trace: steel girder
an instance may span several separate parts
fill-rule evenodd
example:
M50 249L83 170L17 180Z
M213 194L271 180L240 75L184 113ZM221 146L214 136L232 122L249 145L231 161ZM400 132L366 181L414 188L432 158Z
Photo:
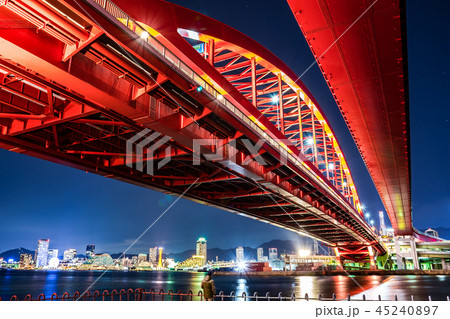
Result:
M80 38L74 48L51 33L37 33L32 27L21 31L21 37L14 36L12 32L0 30L2 87L0 124L2 128L1 147L28 154L169 193L180 194L190 188L185 196L194 200L277 225L317 239L332 245L338 242L360 242L366 245L374 245L378 251L384 252L384 248L367 225L331 182L318 176L322 173L291 145L283 145L292 153L297 155L305 165L299 165L290 160L280 162L280 148L265 142L258 153L269 165L262 165L243 147L245 138L255 142L263 137L255 125L246 121L234 111L227 110L210 84L203 82L205 93L194 90L200 80L195 78L195 72L203 65L200 58L217 73L212 75L222 84L216 87L227 95L227 103L233 103L245 114L258 118L262 113L253 107L249 108L250 102L218 71L201 56L191 59L186 52L198 54L190 45L179 47L167 40L159 38L184 60L173 67L178 56L164 48L162 57L155 42L141 41L136 35L137 23L120 11L103 11L95 5L73 1L62 1L70 16L91 31L84 40ZM126 141L144 128L170 136L170 140L165 147L151 157L154 162L161 161L169 145L174 159L151 175L124 165L126 153ZM192 145L194 139L222 140L218 145L203 146L198 167L192 164L192 157L198 157ZM310 217L320 221L303 229L299 221L288 222L283 218L296 214L300 209L306 222ZM203 155L216 153L217 149L237 155L233 160L207 160ZM259 121L273 138L283 140L284 136L264 117ZM47 44L51 51L43 51L27 45L26 39L32 39L33 43ZM141 162L144 168L149 157L134 158L134 164ZM59 21L58 30L64 30L64 22ZM5 14L4 8L0 8L0 14ZM254 69L254 76L261 74ZM186 41L176 33L180 41ZM244 195L247 202L241 203Z

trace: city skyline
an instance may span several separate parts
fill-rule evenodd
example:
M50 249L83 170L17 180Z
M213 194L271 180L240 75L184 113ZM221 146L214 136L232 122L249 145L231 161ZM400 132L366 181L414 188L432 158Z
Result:
M173 197L131 185L18 154L0 150L1 167L0 174L3 178L0 185L2 203L1 210L4 221L0 230L0 251L20 247L28 247L39 238L52 238L52 244L59 248L67 237L67 246L82 250L81 239L97 243L99 250L115 252L122 251L174 201ZM444 45L438 39L447 37L448 30L434 31L434 24L443 20L443 11L419 7L419 1L410 1L408 5L408 42L409 50L412 160L412 197L414 224L417 228L444 226L449 227L450 221L441 217L450 211L449 165L432 165L423 169L429 162L429 149L440 160L447 158L449 150L438 146L443 142L430 136L449 136L449 112L440 101L447 101L448 66L438 64L440 60L439 51L446 52ZM235 247L246 241L251 245L270 239L296 239L298 235L281 229L216 209L182 199L155 226L155 230L146 235L135 247L139 250L158 239L163 247L178 247L179 252L189 246L184 239L196 236L202 228L208 230L203 234L210 239L213 232L219 235L210 244L216 247ZM243 5L234 0L224 6L237 6L249 18L230 17L225 7L212 3L206 8L201 1L192 1L187 4L180 1L172 1L209 15L234 27L263 44L299 74L312 62L313 58L285 2L273 9L269 3L256 8L251 4ZM345 126L320 72L315 65L302 79L321 105L336 131L350 165L361 199L374 218L379 210L384 210L368 174ZM282 33L277 29L271 30L272 24L265 25L256 20L257 16L269 13L279 27L291 31ZM442 115L437 120L429 118L430 112L420 106L426 104L433 105L435 111ZM424 42L434 44L439 57L432 59ZM431 16L430 23L424 26L421 22L421 15ZM286 42L284 37L294 38L290 48L285 48ZM429 187L430 179L440 187ZM255 19L255 24L249 23L247 19Z

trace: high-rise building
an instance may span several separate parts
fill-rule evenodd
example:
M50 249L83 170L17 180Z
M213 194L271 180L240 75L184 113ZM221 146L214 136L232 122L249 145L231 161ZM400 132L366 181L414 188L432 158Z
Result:
M154 268L157 264L158 248L159 247L154 247L149 249L149 261L152 265Z
M205 238L201 237L197 240L196 247L196 255L198 256L202 256L204 261L204 266L207 262L207 242Z
M49 239L42 239L38 241L38 244L36 252L36 267L44 267L47 265L48 257Z
M31 265L33 260L33 258L32 254L21 254L20 257L19 266L20 268L24 268Z
M159 256L157 268L160 269L163 267L162 262L162 254L163 248L161 247L159 247Z
M380 232L381 236L385 236L386 234L386 227L384 217L384 213L383 211L379 211L379 216L380 228Z
M87 259L92 258L95 254L95 245L94 245L91 244L86 246L86 252L85 254Z
M58 256L59 250L57 249L50 249L48 250L47 261L47 266L50 259L51 259L55 257L58 258Z
M244 248L241 246L236 248L236 261L237 263L245 261L244 254Z
M273 261L278 259L278 255L277 248L269 248L269 260L272 261Z
M140 264L147 261L147 254L140 254L138 255L138 259L137 263Z
M262 247L258 247L260 248L257 248L257 261L259 262L263 262L264 260L264 251Z
M76 256L76 249L69 249L65 251L64 250L63 259L65 261L72 261Z
M319 242L317 240L313 240L313 255L319 255Z

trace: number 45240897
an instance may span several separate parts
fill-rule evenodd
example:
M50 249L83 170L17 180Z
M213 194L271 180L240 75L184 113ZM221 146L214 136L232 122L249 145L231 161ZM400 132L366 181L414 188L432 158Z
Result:
M424 316L431 315L435 315L438 308L438 306L403 306L399 307L395 306L381 306L377 307L376 312L380 315L384 315L384 316L388 315L392 316L401 315L403 316L408 315L426 315Z

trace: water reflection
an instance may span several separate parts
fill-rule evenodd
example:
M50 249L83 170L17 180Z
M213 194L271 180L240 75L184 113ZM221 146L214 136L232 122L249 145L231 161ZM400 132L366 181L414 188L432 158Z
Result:
M245 291L245 293L248 297L249 293L249 289L248 291L249 286L247 284L247 280L243 278L239 278L238 280L237 278L237 283L235 291L236 296L242 296L242 295ZM242 298L236 298L236 300L238 300L242 301L244 299Z
M220 276L216 274L214 278L217 293L223 290L226 295L235 290L236 295L240 295L244 292L249 296L257 292L259 296L265 296L268 291L271 296L277 296L280 291L283 296L289 296L293 293L298 297L304 297L306 293L312 298L316 298L320 293L325 298L331 298L334 292L338 299L346 299L349 293L353 299L362 299L362 295L366 294L366 299L378 299L379 294L383 300L393 300L396 294L399 300L410 300L413 293L416 300L427 300L430 294L434 300L445 300L450 293L450 276L358 276L354 277L344 276L271 276L267 277L231 276ZM60 271L30 271L14 270L12 271L0 271L0 296L4 299L8 299L14 294L23 299L26 294L32 294L33 298L44 292L49 298L54 291L60 296L66 291L72 294L76 291L83 292L100 276L102 272L87 271L76 271L72 272ZM190 289L196 296L201 289L201 282L206 273L190 272L179 272L155 271L153 272L107 272L95 284L90 290L93 292L114 289L143 288L147 290L153 289L158 292L162 288L166 293L170 290L176 293L181 290L186 294Z

